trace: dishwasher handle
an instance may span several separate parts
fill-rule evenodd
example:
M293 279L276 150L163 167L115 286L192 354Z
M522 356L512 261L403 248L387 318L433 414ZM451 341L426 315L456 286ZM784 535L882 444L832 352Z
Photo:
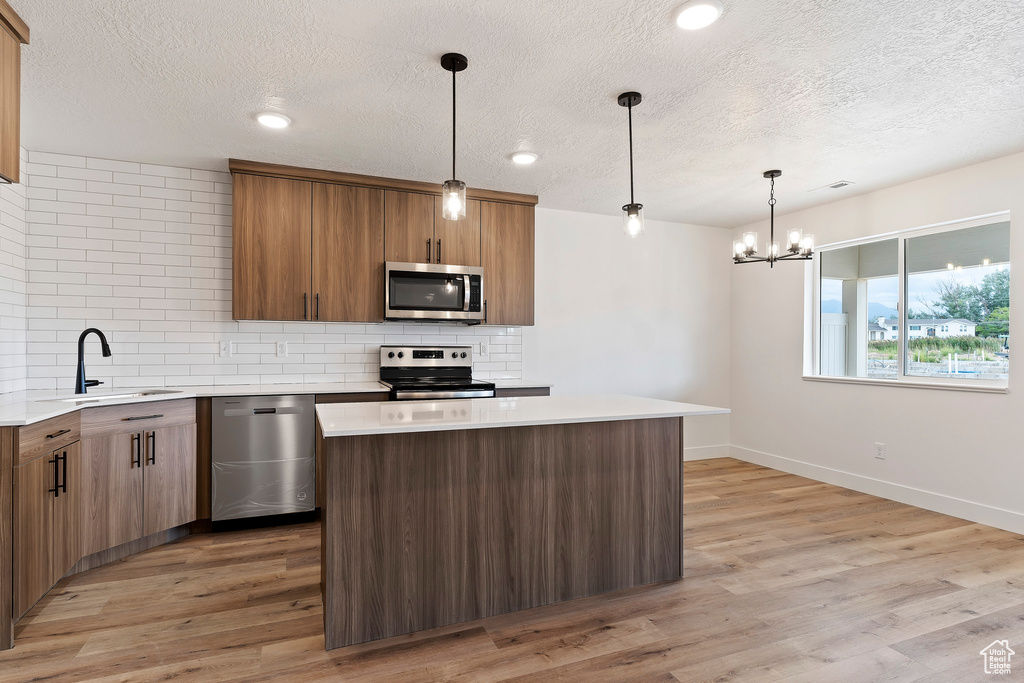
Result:
M277 414L277 408L272 407L270 408L256 408L251 412L255 415L268 414Z

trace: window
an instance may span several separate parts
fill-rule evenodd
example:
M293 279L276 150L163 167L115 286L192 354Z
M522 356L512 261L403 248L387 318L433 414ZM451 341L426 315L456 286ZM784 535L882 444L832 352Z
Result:
M1010 225L1008 212L986 217L820 247L813 263L813 300L817 304L808 338L813 340L806 374L813 376L913 381L919 383L988 385L1005 387L1009 372L1009 249Z

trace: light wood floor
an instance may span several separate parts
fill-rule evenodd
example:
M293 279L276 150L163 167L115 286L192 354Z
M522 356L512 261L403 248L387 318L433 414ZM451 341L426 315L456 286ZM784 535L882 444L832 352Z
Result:
M996 678L984 675L980 650L996 639L1007 639L1018 654L1009 680L1024 680L1024 537L730 459L686 463L686 579L328 652L324 651L319 593L319 530L316 524L192 537L68 579L39 603L17 627L15 649L0 654L0 680L149 681L161 679L227 681L768 681L849 682L864 681L982 681Z

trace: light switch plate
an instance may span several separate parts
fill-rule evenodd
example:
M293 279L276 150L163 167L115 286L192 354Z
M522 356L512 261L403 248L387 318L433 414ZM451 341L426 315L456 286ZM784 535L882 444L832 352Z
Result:
M231 355L231 343L228 341L220 341L220 349L219 353L220 357L227 357Z

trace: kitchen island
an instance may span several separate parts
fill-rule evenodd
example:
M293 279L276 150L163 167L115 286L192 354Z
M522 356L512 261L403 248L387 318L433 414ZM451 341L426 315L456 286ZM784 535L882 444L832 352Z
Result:
M682 577L682 451L683 417L728 413L727 409L626 396L603 395L317 405L318 436L323 442L325 498L322 507L321 583L327 649Z

